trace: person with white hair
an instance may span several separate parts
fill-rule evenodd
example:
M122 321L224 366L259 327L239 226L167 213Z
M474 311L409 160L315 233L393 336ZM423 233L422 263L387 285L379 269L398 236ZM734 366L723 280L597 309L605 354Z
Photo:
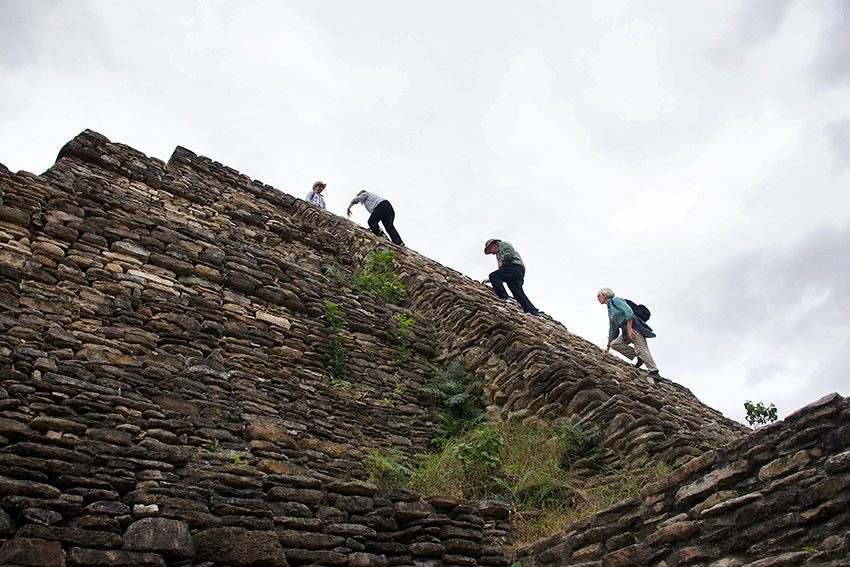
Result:
M605 287L598 291L597 298L600 303L607 305L609 320L609 329L608 342L605 350L605 354L612 348L630 360L637 358L635 366L639 367L645 363L648 372L646 377L655 378L660 377L658 369L650 352L646 339L656 336L646 322L637 317L632 309L624 299L615 296L614 292L609 288Z

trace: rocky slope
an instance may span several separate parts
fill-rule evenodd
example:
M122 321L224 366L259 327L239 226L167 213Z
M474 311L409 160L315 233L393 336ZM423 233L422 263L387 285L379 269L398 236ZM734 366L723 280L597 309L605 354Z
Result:
M637 371L547 318L530 322L515 306L501 304L481 285L410 250L392 247L406 295L400 308L346 287L327 268L351 272L387 244L356 225L180 147L166 164L88 130L63 147L55 165L41 176L0 168L0 541L0 565L505 565L509 559L506 506L376 488L365 480L364 451L388 446L414 453L428 450L435 431L434 408L418 389L433 377L432 367L464 357L469 374L484 379L490 418L579 423L597 428L611 466L653 459L684 465L641 503L623 503L620 539L560 539L556 564L615 565L618 557L651 558L651 564L691 564L729 552L754 560L784 553L786 544L819 546L846 551L847 518L829 507L814 518L823 528L777 542L682 555L681 545L634 548L649 534L650 516L701 522L704 511L668 495L732 455L752 463L715 485L746 499L764 486L748 484L761 462L783 457L773 438L747 436L747 430L699 402L688 390L668 380L646 382ZM788 447L807 452L789 471L813 470L810 482L846 492L846 401L831 400L834 431L811 426L812 419L778 426ZM325 301L336 303L348 322L349 375L333 378ZM576 528L598 534L610 529L611 511ZM538 554L548 542L520 552L524 564L552 563ZM753 444L745 451L713 452L729 442ZM813 510L824 503L814 497L794 510ZM396 315L414 320L408 337ZM779 517L779 505L758 510Z

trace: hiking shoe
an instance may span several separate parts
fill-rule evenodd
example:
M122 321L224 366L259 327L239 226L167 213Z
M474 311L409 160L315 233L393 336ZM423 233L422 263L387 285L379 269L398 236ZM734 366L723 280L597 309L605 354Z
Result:
M511 298L509 297L499 297L498 299L501 301L510 302L511 300Z
M644 361L639 357L638 356L636 362L634 366L637 368L640 368L644 363Z
M530 313L531 316L539 318L543 316L538 312L535 313Z
M660 378L660 375L658 370L656 370L654 371L648 372L646 376L648 378Z

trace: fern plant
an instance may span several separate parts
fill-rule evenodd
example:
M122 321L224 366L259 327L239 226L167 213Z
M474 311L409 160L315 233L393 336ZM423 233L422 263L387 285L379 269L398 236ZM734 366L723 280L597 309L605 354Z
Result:
M561 448L564 460L570 462L574 459L585 459L590 461L594 461L601 455L602 449L596 444L595 439L598 433L598 428L595 426L586 431L580 424L566 424L556 428L556 438Z
M365 451L364 462L369 475L370 481L382 487L405 485L409 479L415 475L416 471L412 468L408 457L398 449L385 449L372 448Z
M486 412L482 402L483 394L483 384L481 380L472 381L465 376L465 364L463 359L451 362L446 369L434 368L436 379L419 390L436 398L444 409L436 415L444 425L432 442L443 447L453 439L472 429L486 417Z

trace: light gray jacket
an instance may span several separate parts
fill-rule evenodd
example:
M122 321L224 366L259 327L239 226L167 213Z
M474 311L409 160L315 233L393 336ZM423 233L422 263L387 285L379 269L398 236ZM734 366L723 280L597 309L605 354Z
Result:
M351 204L363 203L368 212L372 213L377 205L386 200L378 195L367 191L352 199Z

